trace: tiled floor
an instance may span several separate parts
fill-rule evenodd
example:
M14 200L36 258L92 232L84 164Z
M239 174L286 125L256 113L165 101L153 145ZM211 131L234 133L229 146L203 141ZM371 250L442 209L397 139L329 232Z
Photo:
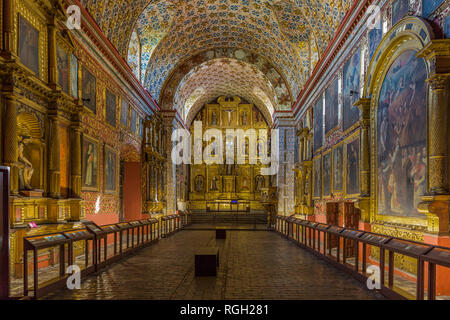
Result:
M300 249L295 245L272 232L228 231L226 240L215 240L213 231L183 231L138 252L138 254L113 265L96 276L91 276L83 281L81 290L70 291L65 289L46 297L46 299L192 299L294 299L382 299L379 295L366 289L360 283L319 259ZM194 276L194 254L199 247L216 246L220 248L220 264L217 277L200 278Z

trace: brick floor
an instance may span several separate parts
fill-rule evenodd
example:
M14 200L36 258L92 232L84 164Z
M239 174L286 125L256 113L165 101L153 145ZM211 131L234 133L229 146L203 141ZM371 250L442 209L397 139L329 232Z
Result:
M269 300L286 299L292 300L307 299L344 299L348 300L367 299L381 299L381 296L364 288L362 284L319 259L272 232L228 231L227 240L215 240L215 233L211 231L183 231L152 246L141 250L138 254L111 266L98 275L89 277L83 281L81 290L60 290L46 297L46 299L169 299L181 300L186 299L194 300L235 299L265 299ZM195 278L194 273L194 254L197 249L205 246L218 246L220 250L220 265L217 278Z

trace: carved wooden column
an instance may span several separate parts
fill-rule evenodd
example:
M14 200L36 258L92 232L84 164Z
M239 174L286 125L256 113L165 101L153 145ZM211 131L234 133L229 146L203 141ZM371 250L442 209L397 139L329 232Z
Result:
M15 0L4 0L3 3L4 8L3 23L3 49L5 52L12 53L14 52L14 39L15 5Z
M11 193L14 195L19 193L18 163L18 148L17 125L17 106L18 104L15 97L12 95L4 96L5 102L5 108L3 122L4 133L3 142L3 163L11 168Z
M370 115L371 99L362 98L354 104L361 110L360 125L361 130L360 135L360 193L361 195L359 200L355 205L361 212L361 222L366 223L370 222L370 151Z
M429 125L428 131L429 141L428 154L429 168L428 172L429 194L422 197L423 202L419 204L419 211L428 216L428 232L436 234L449 232L449 215L450 197L449 174L449 136L450 132L449 109L450 104L449 99L450 57L450 39L444 40L432 40L422 51L418 53L418 57L421 57L429 61L431 68L429 76L427 80L430 88L430 99L428 111Z
M82 178L81 150L81 130L80 125L76 124L71 127L71 197L76 198L81 198Z
M48 172L49 176L49 181L48 192L49 196L56 199L60 198L60 146L59 127L59 123L58 116L59 115L55 114L50 116L49 122L50 132L49 146L48 150L49 168Z

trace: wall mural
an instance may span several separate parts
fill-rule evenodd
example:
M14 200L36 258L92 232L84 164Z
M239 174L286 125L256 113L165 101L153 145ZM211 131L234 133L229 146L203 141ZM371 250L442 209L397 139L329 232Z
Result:
M314 127L314 152L321 148L323 143L323 102L322 95L313 107Z
M445 0L423 0L422 2L422 6L423 10L422 11L422 15L423 17L427 17L433 13L444 1Z
M330 152L323 156L323 196L326 197L331 195L331 184L332 164L332 153Z
M416 58L416 52L411 50L401 54L388 71L382 87L379 100L378 117L378 213L389 215L412 216L420 215L416 208L421 196L426 190L427 140L427 87L426 83L427 75L427 69L423 60Z
M359 120L360 116L360 111L358 107L354 106L354 103L359 99L360 84L361 52L359 48L355 53L345 65L344 67L343 82L344 83L343 90L343 127L344 131L348 129Z
M96 113L96 78L91 74L87 68L83 67L82 72L83 72L82 83L82 89L83 103L88 109L94 113Z
M369 36L368 34L369 40L368 39L369 44L369 61L371 61L374 54L376 50L382 39L383 35L381 19L380 20L377 27L369 31Z
M107 123L115 127L116 125L116 96L107 89L106 90L106 99L105 118Z
M78 61L76 57L72 54L70 61L70 79L71 95L76 98L78 99Z
M344 187L343 182L343 145L341 144L340 146L336 147L333 151L333 173L334 171L333 178L333 191L336 192L342 192Z
M338 80L339 79L335 78L325 92L325 133L329 133L331 130L335 129L338 125L339 102L338 98L339 94L338 87Z
M67 53L64 49L59 46L57 46L57 63L58 79L58 83L64 92L69 93L69 57Z
M322 171L321 158L319 157L315 159L313 164L314 184L313 197L316 198L320 198L322 193Z
M105 178L104 184L105 192L111 193L115 193L117 190L117 152L109 147L105 146L104 161L105 162L104 167L104 180Z
M39 31L32 26L26 19L20 16L19 23L19 55L21 62L38 76L39 76Z
M347 172L346 177L347 177L346 182L346 193L349 195L355 195L360 193L359 189L360 189L359 169L360 149L360 143L359 138L350 143L346 145L346 168Z
M86 136L83 136L83 153L82 164L83 176L82 178L83 190L90 191L98 191L99 183L99 176L98 172L99 164L99 145L97 141Z
M394 25L400 21L404 17L405 17L409 10L409 0L398 0L393 3L392 10L392 25ZM430 0L425 0L428 1Z

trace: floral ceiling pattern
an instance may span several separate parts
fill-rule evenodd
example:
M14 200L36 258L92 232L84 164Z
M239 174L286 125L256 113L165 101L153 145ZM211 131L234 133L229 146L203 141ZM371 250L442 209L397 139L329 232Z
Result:
M268 61L280 76L287 88L281 89L290 94L288 102L281 92L274 103L277 110L282 110L297 97L334 34L329 30L336 30L351 6L352 0L114 0L82 0L84 5L116 48L128 61L135 74L148 89L152 96L159 102L167 96L165 89L175 91L167 84L180 66L201 52L223 48L243 49L249 52L259 53L260 59Z

